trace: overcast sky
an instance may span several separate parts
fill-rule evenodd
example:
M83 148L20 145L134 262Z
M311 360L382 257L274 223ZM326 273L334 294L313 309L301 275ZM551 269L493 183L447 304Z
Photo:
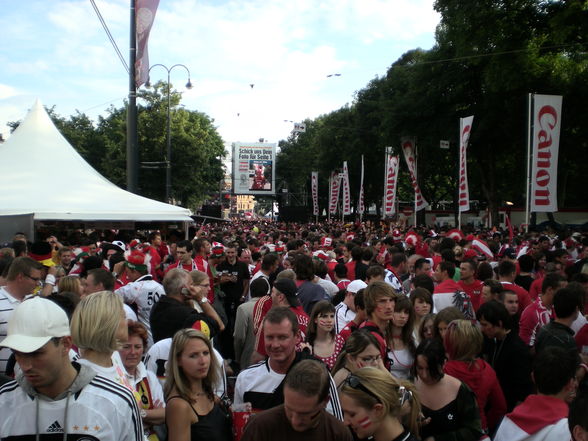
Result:
M161 0L149 41L150 62L171 65L181 63L189 67L194 88L186 92L187 73L180 68L172 70L171 79L175 88L184 92L182 104L188 109L205 112L212 117L225 143L255 141L260 137L274 143L287 137L294 122L327 113L353 101L354 92L363 88L374 77L384 75L388 67L404 52L418 47L429 50L434 43L434 32L440 17L432 9L433 0L235 0ZM110 106L121 107L128 92L128 76L110 43L89 0L0 0L0 131L6 139L10 134L5 122L22 119L37 97L46 105L55 107L58 114L68 117L78 110L94 118ZM97 4L123 55L128 60L129 0L96 0ZM166 78L166 72L161 68L151 70L152 81ZM339 77L326 77L339 72Z

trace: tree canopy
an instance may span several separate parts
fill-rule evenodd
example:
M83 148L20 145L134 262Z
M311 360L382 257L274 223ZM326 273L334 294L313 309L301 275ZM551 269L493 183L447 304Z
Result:
M384 154L386 146L392 146L401 157L399 199L413 201L413 194L400 148L400 137L413 136L417 137L419 182L425 198L432 203L455 199L457 182L459 117L475 116L468 148L468 170L470 198L481 201L480 208L489 207L494 213L507 199L520 206L524 205L526 169L527 97L529 93L563 95L563 105L558 178L559 206L564 207L584 206L586 201L583 191L584 174L580 166L588 160L588 128L585 124L588 76L586 48L588 36L588 2L579 0L557 1L513 0L436 0L434 7L442 16L436 31L436 44L430 50L412 49L392 63L385 75L375 78L355 94L351 103L326 115L306 121L307 132L280 142L281 150L276 171L278 178L286 182L292 192L303 192L308 185L311 170L319 170L320 193L326 193L326 179L344 160L348 160L353 200L358 198L360 158L364 154L366 171L364 183L366 204L380 205L383 193ZM439 140L450 140L450 150L439 149Z

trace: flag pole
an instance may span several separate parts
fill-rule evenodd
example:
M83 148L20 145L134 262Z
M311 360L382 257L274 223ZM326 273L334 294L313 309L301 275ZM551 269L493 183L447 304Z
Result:
M414 151L415 161L415 168L414 166L415 180L415 181L418 186L418 157L417 152L418 150L416 138L415 139ZM417 225L417 195L415 190L414 195L414 227L416 231Z
M532 115L533 113L533 94L529 93L527 98L528 104L527 108L528 116L527 146L527 172L526 191L525 214L526 232L530 231L529 230L530 202L531 171L531 152L533 121Z
M127 180L127 191L134 193L138 193L138 164L139 160L138 153L137 118L136 95L135 69L136 59L136 0L131 0L130 5L130 39L129 62L129 89L127 111L127 141L126 148L127 158L126 162Z

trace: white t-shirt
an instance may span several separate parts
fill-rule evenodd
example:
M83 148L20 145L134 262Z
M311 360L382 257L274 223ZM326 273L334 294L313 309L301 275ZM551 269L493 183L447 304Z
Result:
M137 305L138 314L137 314L139 321L146 329L148 333L148 347L152 346L153 342L149 319L152 308L159 300L161 296L166 295L162 285L152 279L152 275L144 275L135 281L123 286L115 291L118 294L122 297L125 303Z
M7 334L8 322L14 310L21 302L21 301L15 298L6 291L5 287L0 287L0 343L6 338ZM0 373L5 373L7 361L10 357L12 352L10 348L1 347L0 350Z

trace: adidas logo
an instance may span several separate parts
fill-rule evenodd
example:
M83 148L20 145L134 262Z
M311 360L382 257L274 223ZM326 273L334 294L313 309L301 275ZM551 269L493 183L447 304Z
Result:
M63 433L63 429L57 420L49 426L46 430L46 432L51 433L56 433L58 432Z

